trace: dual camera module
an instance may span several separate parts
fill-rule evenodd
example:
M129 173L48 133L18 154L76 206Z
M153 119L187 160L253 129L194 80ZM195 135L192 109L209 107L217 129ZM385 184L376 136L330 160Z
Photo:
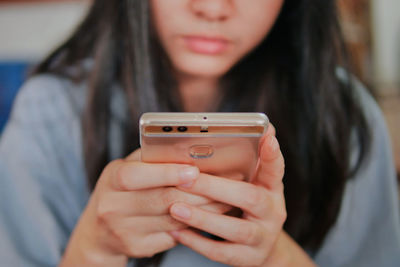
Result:
M173 127L169 126L165 126L161 129L165 132L172 132L174 130ZM177 129L178 132L185 132L189 129L185 126L178 126ZM208 132L208 127L202 127L201 131L199 132ZM203 120L207 120L209 118L207 117L203 117Z
M180 132L185 132L189 129L188 128L184 126L181 126L177 127L177 130ZM166 126L162 128L164 132L169 132L173 131L173 127L169 126Z

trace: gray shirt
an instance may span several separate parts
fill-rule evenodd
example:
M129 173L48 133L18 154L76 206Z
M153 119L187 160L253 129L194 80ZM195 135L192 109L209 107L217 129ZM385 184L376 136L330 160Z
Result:
M0 139L0 266L56 266L62 256L70 235L90 196L86 181L83 157L81 127L81 118L86 96L86 87L51 75L41 75L29 80L18 94L10 119ZM382 114L374 101L360 84L356 83L364 110L373 131L372 149L370 155L354 178L347 182L338 219L326 237L322 246L313 258L320 266L400 266L400 230L399 207L395 174L389 138ZM121 156L121 123L124 123L126 107L122 93L116 89L112 99L112 115L110 141L113 159ZM222 266L196 253L188 248L180 245L170 250L165 257L162 266Z

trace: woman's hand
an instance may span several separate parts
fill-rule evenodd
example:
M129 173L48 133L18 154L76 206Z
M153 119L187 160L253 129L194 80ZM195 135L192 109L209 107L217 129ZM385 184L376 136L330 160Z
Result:
M262 140L260 147L260 163L255 180L249 183L204 174L200 174L199 179L189 188L185 188L187 192L204 196L229 205L240 208L244 215L240 218L209 212L185 202L177 203L171 206L170 213L176 219L194 228L207 232L227 240L221 241L212 240L188 229L170 232L177 241L189 247L212 260L235 266L282 266L289 265L293 255L287 255L284 251L300 251L291 249L286 246L296 246L295 242L288 242L288 236L283 232L282 227L286 217L286 213L282 180L284 173L284 161L277 141L274 135L274 130L270 130ZM304 263L312 263L304 252ZM308 266L301 264L297 266Z
M191 183L198 177L200 171L195 167L179 164L150 164L139 162L141 152L137 151L126 159L113 161L103 171L89 202L78 223L71 238L62 262L61 266L126 266L128 257L149 257L157 253L170 249L176 245L176 241L168 232L185 228L188 226L177 221L170 216L168 211L170 206L177 201L188 203L194 207L200 206L204 209L221 214L230 208L225 205L213 203L207 198L178 190L176 186Z

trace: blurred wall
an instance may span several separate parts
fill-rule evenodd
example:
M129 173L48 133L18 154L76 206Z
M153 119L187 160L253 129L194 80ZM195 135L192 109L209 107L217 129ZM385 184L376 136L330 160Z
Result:
M24 81L27 73L31 65L38 62L42 59L61 43L77 25L86 12L89 5L89 0L75 0L33 1L14 0L10 1L0 1L0 135L8 118L13 101L21 85Z
M373 39L373 51L374 77L375 83L379 90L379 95L391 95L400 93L400 14L400 0L371 0L372 23Z
M88 5L88 1L57 1L51 2L27 3L6 3L0 4L0 61L28 61L35 62L41 59L65 39L69 33L73 30L82 17L86 12Z
M11 60L36 61L42 58L50 51L66 38L69 32L71 32L86 12L89 4L88 0L62 1L50 1L35 3L20 3L11 1L0 5L0 60ZM373 60L374 80L377 87L381 89L382 93L390 93L395 88L400 88L400 15L397 14L400 10L400 0L370 0L371 2L373 41Z

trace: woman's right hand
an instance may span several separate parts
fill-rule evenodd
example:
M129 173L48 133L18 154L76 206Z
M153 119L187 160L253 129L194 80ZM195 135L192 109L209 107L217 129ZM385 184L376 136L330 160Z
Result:
M194 166L179 164L152 164L140 162L140 150L138 150L125 159L116 160L108 164L103 171L88 203L72 235L60 266L115 266L125 266L129 257L137 258L148 257L176 246L176 242L169 232L186 228L188 226L173 219L169 214L169 208L176 202L183 202L198 206L210 211L224 213L231 208L226 205L214 202L206 198L179 190L176 186L193 182L199 176L199 170Z

